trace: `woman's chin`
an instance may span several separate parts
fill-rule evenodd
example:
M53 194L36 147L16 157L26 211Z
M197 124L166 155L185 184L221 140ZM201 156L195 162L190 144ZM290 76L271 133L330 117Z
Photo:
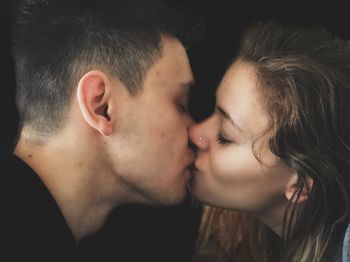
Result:
M207 201L205 195L207 195L203 192L203 188L199 183L198 179L196 179L193 175L187 184L189 192L193 195L195 199L201 202L206 204Z

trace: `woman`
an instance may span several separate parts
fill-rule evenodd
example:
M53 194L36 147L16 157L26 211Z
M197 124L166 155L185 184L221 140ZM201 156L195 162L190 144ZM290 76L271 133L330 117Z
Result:
M350 174L349 170L350 150L350 102L350 44L321 29L309 29L285 28L274 22L256 24L247 30L243 36L238 56L228 68L217 90L215 111L211 117L190 129L190 137L198 150L191 190L200 201L217 208L206 207L202 223L202 239L210 240L210 228L217 232L219 244L219 250L227 252L216 252L216 261L238 261L237 249L255 252L246 260L254 261L288 261L296 262L341 261L343 241L350 214Z

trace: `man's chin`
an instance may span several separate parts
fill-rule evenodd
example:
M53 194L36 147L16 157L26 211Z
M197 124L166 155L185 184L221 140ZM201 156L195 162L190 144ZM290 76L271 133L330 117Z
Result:
M195 185L194 176L191 176L191 177L187 183L187 190L191 195L195 195L194 190L195 192L194 187Z
M172 206L178 205L182 203L186 200L189 195L189 190L188 192L187 188L188 187L184 188L182 192L171 197L168 200L165 204L165 205Z
M183 189L177 191L171 192L164 192L164 194L156 196L150 197L147 202L151 205L163 207L170 206L174 206L179 205L186 200L189 195L189 192L185 186Z

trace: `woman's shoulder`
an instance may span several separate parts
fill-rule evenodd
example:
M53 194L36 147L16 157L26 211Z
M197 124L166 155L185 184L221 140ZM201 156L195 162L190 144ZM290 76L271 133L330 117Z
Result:
M345 262L350 262L350 224L349 224L346 229L344 238L343 242L342 255L342 261Z

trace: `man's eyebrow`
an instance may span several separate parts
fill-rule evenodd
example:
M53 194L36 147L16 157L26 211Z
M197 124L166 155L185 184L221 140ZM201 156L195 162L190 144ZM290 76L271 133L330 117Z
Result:
M230 117L230 115L219 106L217 106L217 109L220 114L231 123L234 127L238 129L238 131L242 132L242 130L233 119L234 118Z

